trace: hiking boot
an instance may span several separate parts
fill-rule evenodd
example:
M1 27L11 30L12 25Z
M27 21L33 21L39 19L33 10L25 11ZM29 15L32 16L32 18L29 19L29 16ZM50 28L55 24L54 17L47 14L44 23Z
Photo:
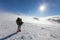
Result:
M21 32L21 30L17 30L17 34L19 32Z

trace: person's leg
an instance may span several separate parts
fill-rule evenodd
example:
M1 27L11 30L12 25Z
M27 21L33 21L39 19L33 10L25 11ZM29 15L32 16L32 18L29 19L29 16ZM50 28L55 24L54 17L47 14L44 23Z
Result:
M18 27L17 32L21 32L21 26L18 25Z
M20 33L21 31L21 26L18 26L18 29Z

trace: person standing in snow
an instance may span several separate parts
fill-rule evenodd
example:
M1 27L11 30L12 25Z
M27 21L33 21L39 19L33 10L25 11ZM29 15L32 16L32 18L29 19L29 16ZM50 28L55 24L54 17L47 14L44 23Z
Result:
M22 19L18 17L16 20L16 24L18 25L17 32L21 32L21 25L25 22L22 22Z

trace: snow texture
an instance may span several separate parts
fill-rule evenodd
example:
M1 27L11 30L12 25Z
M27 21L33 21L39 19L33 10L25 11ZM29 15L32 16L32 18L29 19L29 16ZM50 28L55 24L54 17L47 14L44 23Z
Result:
M1 20L0 20L0 40L60 40L60 25L58 25L56 24L56 25L48 25L48 24L42 24L40 23L41 24L29 23L29 22L27 23L27 22L24 22L24 24L21 26L21 29L22 31L18 33L16 33L16 30L17 30L17 25L16 25L15 19L18 17L16 15L15 16L13 15L13 17L11 17L11 15L10 15L10 18L9 17L6 17L4 18L4 16L2 16L0 17ZM3 20L3 19L6 19L9 18L9 20ZM10 18L12 18L10 19ZM6 16L6 15L5 15ZM3 19L2 19L3 18ZM14 18L14 19L13 19ZM31 19L30 20L31 20ZM3 21L2 20L3 20Z

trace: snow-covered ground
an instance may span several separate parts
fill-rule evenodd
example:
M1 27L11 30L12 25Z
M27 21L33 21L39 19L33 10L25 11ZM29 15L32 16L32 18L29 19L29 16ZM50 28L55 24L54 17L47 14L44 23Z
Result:
M0 14L0 40L60 40L60 26L57 22L56 24L48 20L43 18L44 19L36 20L31 17L20 16L23 20L24 23L21 28L22 31L18 33L16 33L17 27L16 22L15 21L17 17L20 17L18 15L10 14Z

